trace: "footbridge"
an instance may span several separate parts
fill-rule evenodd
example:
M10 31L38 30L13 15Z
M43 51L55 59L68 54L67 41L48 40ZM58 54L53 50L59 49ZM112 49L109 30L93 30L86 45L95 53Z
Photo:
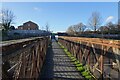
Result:
M112 40L96 38L92 38L72 37L60 36L59 35L58 40L52 39L48 36L43 36L45 37L35 37L31 38L14 40L6 41L1 42L0 49L2 53L0 55L1 55L0 59L1 63L1 79L6 80L18 80L22 79L35 80L119 80L120 74L120 40Z

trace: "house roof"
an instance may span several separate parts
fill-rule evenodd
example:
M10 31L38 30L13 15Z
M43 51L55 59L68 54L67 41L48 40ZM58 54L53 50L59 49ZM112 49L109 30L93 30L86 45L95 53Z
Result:
M19 28L24 27L25 24L27 24L31 23L37 26L38 29L40 27L35 23L31 21L26 21L28 22L22 23L24 24L17 27Z
M31 21L29 21L24 23L22 24L31 23L38 25L37 24Z

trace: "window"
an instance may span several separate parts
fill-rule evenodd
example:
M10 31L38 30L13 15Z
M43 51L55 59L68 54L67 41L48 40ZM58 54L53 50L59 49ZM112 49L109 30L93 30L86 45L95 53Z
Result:
M30 24L27 25L30 26Z

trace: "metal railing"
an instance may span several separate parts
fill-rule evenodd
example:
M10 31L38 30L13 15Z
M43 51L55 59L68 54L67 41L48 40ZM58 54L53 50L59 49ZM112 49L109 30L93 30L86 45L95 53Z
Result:
M3 79L7 79L8 78L13 80L26 79L33 79L37 80L38 76L39 78L40 73L45 57L47 49L49 42L49 37L39 37L34 39L23 41L24 42L15 43L7 45L2 46L2 77Z
M70 51L72 55L76 57L83 65L87 65L88 66L90 70L96 78L97 79L109 79L114 80L112 79L119 80L120 74L120 40L109 40L97 38L87 38L75 37L71 37L59 36L58 40L64 47L68 49L68 51Z

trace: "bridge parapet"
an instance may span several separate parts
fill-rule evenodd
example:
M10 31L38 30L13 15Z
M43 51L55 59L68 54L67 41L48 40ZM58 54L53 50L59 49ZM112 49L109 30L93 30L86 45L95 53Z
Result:
M41 69L44 61L47 49L49 42L49 37L36 37L34 38L33 38L17 40L16 41L14 40L6 42L1 42L3 43L0 48L1 48L2 52L2 77L3 79L7 78L15 80L22 79L37 79L40 74Z
M120 75L120 40L111 40L96 38L89 38L75 37L71 37L59 36L58 41L71 52L73 56L74 56L84 65L90 66L89 67L90 70L97 79L99 78L100 79L104 79L108 78L113 80L114 79L119 79Z

